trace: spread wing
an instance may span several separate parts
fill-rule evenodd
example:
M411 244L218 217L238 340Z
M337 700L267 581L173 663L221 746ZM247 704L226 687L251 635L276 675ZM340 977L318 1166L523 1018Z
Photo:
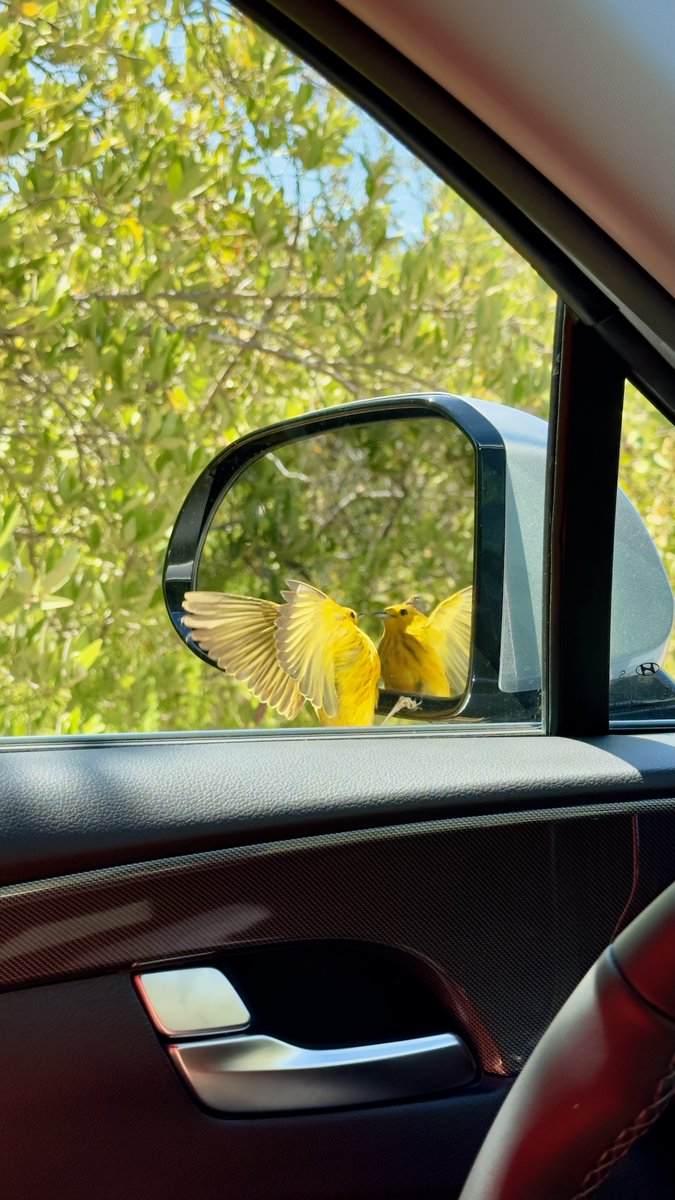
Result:
M281 607L277 624L276 642L279 661L282 667L297 683L300 690L317 709L322 709L329 718L338 714L339 703L336 685L336 651L353 635L356 643L359 631L349 619L347 611L324 593L303 582L288 581L288 589L282 593L287 603Z
M448 679L451 695L459 694L465 689L468 678L471 641L473 593L470 586L444 600L437 606L428 619L427 629L435 650L439 656Z
M280 606L273 602L251 597L205 591L187 592L183 600L183 624L190 629L193 639L228 673L249 686L256 697L290 720L301 710L305 698L295 682L280 664L275 641Z

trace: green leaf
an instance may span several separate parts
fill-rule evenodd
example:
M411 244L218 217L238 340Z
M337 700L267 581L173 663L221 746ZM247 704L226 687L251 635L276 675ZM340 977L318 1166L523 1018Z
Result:
M48 611L71 606L74 602L73 600L62 596L53 595L51 596L46 596L41 598L40 602L40 606L43 610Z
M132 515L123 525L122 534L122 539L125 544L130 545L135 542L137 535L137 522L135 516Z
M31 594L33 590L34 573L30 566L16 571L14 583L15 589L23 596L27 596Z
M85 670L89 670L98 657L103 647L103 639L97 638L82 649L73 654L73 658L76 660L78 665Z
M21 510L17 499L6 506L0 527L0 549L4 546L9 539L20 520L21 516Z
M180 160L176 158L172 162L169 168L167 176L167 184L172 195L176 196L180 193L183 181L184 173L183 166Z
M171 277L164 269L159 268L150 274L143 287L143 292L146 299L151 300L157 295L166 289Z
M25 597L21 595L17 590L10 590L6 591L0 600L0 619L5 619L11 615L25 603Z
M281 293L284 289L288 280L288 272L285 267L276 267L270 271L267 282L265 286L265 293L268 297L273 298Z
M79 547L71 546L65 552L55 566L45 574L40 582L40 590L45 596L55 592L69 580L74 572L80 557Z

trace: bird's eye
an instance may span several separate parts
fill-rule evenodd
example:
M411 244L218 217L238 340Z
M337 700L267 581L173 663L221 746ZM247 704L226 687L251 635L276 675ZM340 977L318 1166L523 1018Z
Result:
M356 613L353 611L351 611L350 614L351 619L356 620Z
M408 615L408 609L406 608L401 608L400 613L401 616L405 616Z

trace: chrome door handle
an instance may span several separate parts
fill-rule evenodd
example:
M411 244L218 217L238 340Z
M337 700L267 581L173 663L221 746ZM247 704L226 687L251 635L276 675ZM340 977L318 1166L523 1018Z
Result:
M231 1113L271 1112L309 1110L383 1102L448 1090L470 1083L476 1076L476 1064L466 1045L454 1034L442 1034L389 1043L341 1049L306 1050L265 1035L237 1036L169 1045L168 1051L177 1069L201 1101L211 1109Z

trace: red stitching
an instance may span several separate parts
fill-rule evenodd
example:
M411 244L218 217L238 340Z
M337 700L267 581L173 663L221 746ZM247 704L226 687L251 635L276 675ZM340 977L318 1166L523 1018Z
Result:
M624 1158L637 1140L644 1135L665 1109L675 1092L675 1055L672 1056L666 1073L658 1083L652 1100L639 1113L632 1124L623 1129L608 1149L602 1153L595 1166L584 1178L580 1189L572 1200L586 1200L604 1183L614 1166Z

